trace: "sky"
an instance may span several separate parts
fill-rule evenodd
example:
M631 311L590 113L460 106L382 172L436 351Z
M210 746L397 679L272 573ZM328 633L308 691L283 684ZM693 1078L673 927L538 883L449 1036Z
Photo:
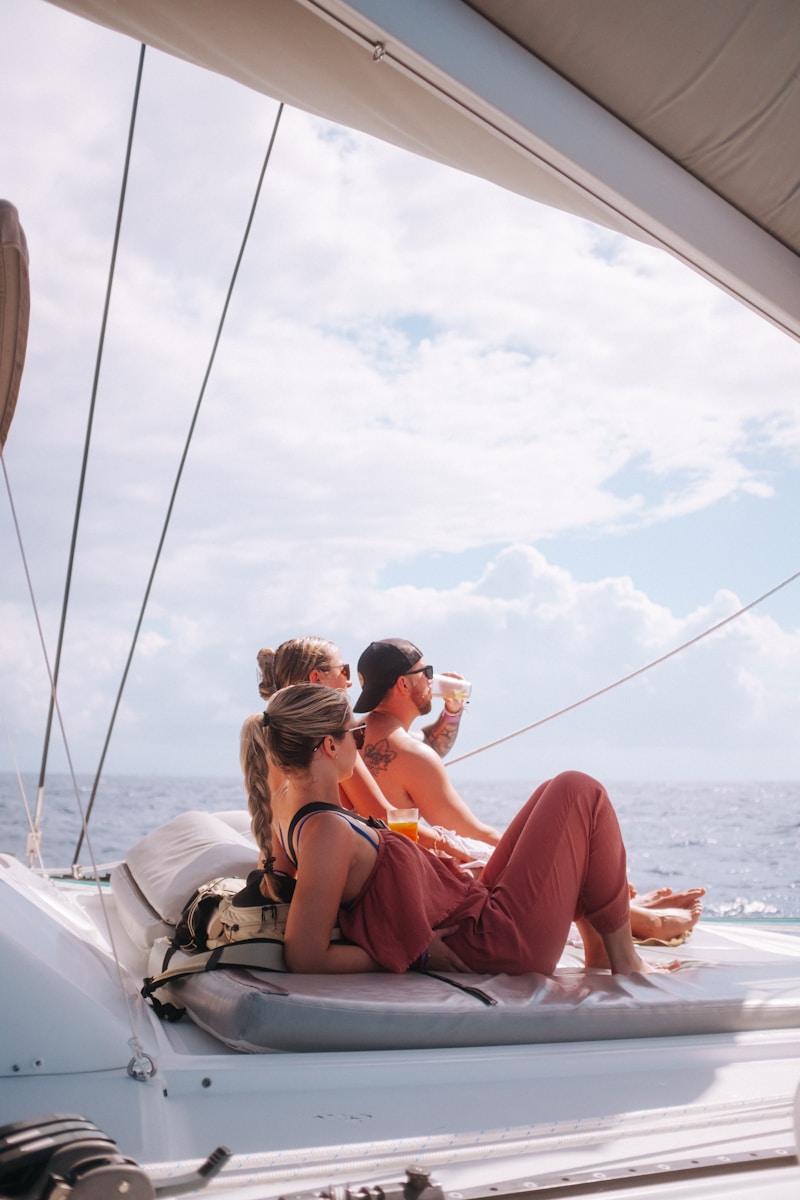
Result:
M474 684L454 755L466 754L535 722L538 728L452 766L458 779L538 781L563 768L580 768L607 780L794 780L800 775L800 580L664 664L552 721L546 719L670 652L800 571L800 346L666 254L294 109L285 110L198 420L104 767L106 773L238 776L238 728L257 704L257 649L311 632L333 639L352 666L373 638L409 637L438 670L458 671ZM58 696L72 762L79 772L95 772L277 109L274 100L148 49L79 529ZM0 195L16 204L29 244L33 315L20 397L4 456L40 621L51 662L55 650L139 47L39 0L4 0L0 41ZM7 495L0 502L0 771L38 771L48 703L48 678ZM50 748L49 769L62 772L68 759L59 734Z

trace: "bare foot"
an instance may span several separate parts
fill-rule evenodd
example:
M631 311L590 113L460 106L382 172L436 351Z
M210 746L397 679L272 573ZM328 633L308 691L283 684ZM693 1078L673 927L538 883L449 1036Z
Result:
M666 887L652 891L640 896L631 885L631 894L638 908L691 908L701 897L705 895L706 889L702 887L697 887L675 892L670 888Z
M630 921L626 921L624 925L614 932L599 934L606 953L609 966L612 974L626 975L656 973L675 970L681 965L679 959L665 965L650 963L640 956L633 942ZM590 936L584 940L587 952L587 965L599 966L594 947L594 939ZM583 937L582 922L578 927Z
M650 905L657 899L668 897L672 891L669 887L665 887L646 893L644 896L640 897L635 886L629 880L628 886L630 900L636 898L638 903L646 905Z
M657 964L651 963L637 954L630 961L616 967L612 966L604 947L598 951L593 948L591 952L587 949L585 955L585 970L610 970L612 974L630 975L640 973L644 974L670 972L679 968L682 964L680 960L676 959L666 964Z
M637 902L631 906L630 914L631 928L634 937L640 940L654 939L666 942L678 937L686 937L693 929L702 914L702 902L697 897L688 907L673 907L640 908Z
M624 974L624 975L641 973L645 974L670 972L678 969L682 965L680 960L676 959L667 964L656 964L649 962L637 955L640 964L629 969L620 968L619 970L612 967L612 974Z

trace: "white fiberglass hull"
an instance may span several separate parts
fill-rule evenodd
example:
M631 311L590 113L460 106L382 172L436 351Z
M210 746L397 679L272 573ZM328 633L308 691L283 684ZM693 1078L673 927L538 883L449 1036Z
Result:
M234 1152L233 1169L213 1184L214 1193L240 1197L294 1194L335 1182L400 1179L413 1162L429 1168L447 1191L489 1187L505 1180L540 1180L539 1188L552 1173L645 1172L657 1168L679 1187L679 1164L746 1155L748 1172L729 1162L730 1177L704 1176L703 1189L684 1194L735 1195L748 1180L762 1197L773 1186L798 1187L792 1106L800 1079L800 1026L687 1036L658 1036L577 1042L394 1050L245 1054L232 1051L191 1023L161 1023L137 995L145 960L116 919L113 892L87 883L46 881L0 855L0 882L4 910L3 1051L0 1075L0 1124L57 1112L80 1112L116 1141L121 1151L160 1174L171 1174L223 1144ZM763 946L764 986L785 994L791 977L800 978L800 922L766 926L710 924L707 936L717 943L723 927L733 956L742 946L750 964ZM139 1080L128 1072L135 1048L153 1059L157 1073ZM103 908L120 958L128 1012L109 950ZM704 929L702 923L680 956L703 956Z

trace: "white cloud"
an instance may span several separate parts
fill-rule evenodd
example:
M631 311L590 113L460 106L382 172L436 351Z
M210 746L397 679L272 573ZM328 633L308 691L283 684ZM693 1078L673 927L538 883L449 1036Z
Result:
M682 556L647 565L652 595L637 585L638 561L627 574L600 567L591 579L557 565L558 537L590 531L596 541L659 525L692 537L686 518L739 497L758 497L775 528L788 528L800 437L796 345L666 256L319 120L286 110L194 437L111 754L119 769L137 769L145 760L180 773L188 758L203 770L236 771L235 734L241 715L255 702L254 657L258 645L309 630L332 635L352 659L370 638L397 633L419 638L431 656L476 678L470 737L480 742L579 698L677 644L739 602L718 584L713 599L685 580L693 612L672 611L658 597L681 568ZM274 103L149 51L100 387L63 674L63 695L84 761L91 766L122 667L274 116ZM49 6L12 0L16 39L0 47L0 101L20 115L4 146L5 183L29 234L34 301L28 364L6 454L49 637L55 636L138 48ZM796 625L783 627L766 612L506 751L476 770L513 775L570 750L590 769L619 775L796 774L792 759L798 703ZM25 711L22 734L32 748L42 719L20 570L8 569L2 587L7 616L2 691ZM4 562L17 561L6 522L0 530ZM405 563L406 585L380 582ZM775 577L786 568L776 540ZM713 559L715 546L691 551Z

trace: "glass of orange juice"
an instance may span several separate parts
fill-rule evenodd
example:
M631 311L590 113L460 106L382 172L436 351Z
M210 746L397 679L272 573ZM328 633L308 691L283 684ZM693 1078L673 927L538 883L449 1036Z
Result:
M388 824L390 829L406 836L416 842L418 838L418 832L419 812L417 808L406 808L404 809L391 809L388 814Z

